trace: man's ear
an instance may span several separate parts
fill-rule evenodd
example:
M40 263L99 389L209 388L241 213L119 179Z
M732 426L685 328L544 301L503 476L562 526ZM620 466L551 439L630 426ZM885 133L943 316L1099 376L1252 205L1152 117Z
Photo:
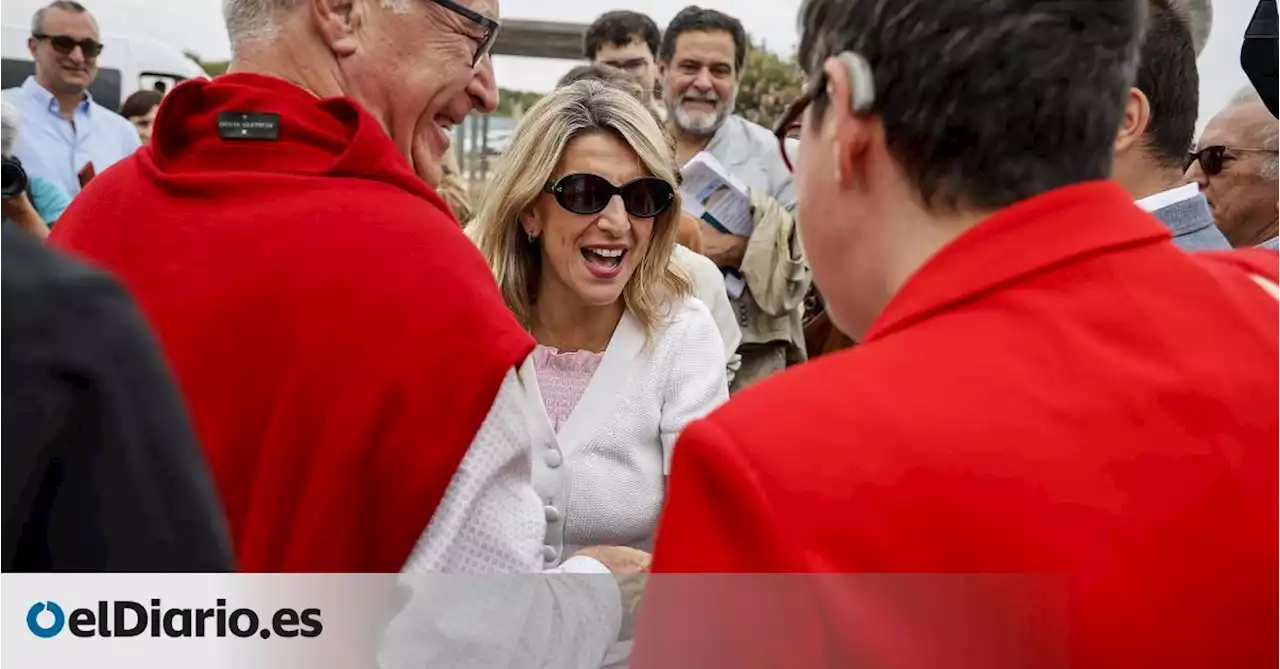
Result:
M1150 122L1150 102L1143 92L1136 88L1131 88L1125 100L1124 112L1117 133L1114 151L1118 154L1128 151L1131 147L1138 145Z
M356 31L368 2L362 2L357 5L356 0L309 0L312 16L318 32L329 48L340 58L352 55L358 50Z
M28 37L28 47L33 60L35 59L38 45L38 40L33 37Z

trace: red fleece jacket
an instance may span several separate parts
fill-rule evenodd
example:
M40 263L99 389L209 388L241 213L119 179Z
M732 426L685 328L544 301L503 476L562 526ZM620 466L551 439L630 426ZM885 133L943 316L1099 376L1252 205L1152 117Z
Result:
M158 113L153 143L97 177L60 220L51 241L116 273L140 301L181 381L229 520L240 568L247 571L392 572L401 569L489 409L506 371L525 357L534 344L505 308L490 271L438 196L415 175L377 122L349 99L318 99L294 85L264 76L239 74L182 84L167 97ZM218 116L225 112L278 113L278 139L223 139Z

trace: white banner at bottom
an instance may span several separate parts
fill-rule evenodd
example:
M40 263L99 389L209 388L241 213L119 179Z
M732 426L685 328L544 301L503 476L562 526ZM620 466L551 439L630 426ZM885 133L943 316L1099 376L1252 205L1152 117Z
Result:
M17 667L100 667L212 669L397 669L401 667L598 667L620 625L617 587L609 575L533 575L511 576L449 575L147 574L7 574L0 575L0 610L2 614L0 664Z

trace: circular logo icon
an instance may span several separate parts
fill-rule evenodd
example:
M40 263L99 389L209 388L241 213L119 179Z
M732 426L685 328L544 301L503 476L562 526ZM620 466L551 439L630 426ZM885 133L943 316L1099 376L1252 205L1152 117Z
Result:
M50 638L58 634L63 628L65 621L65 616L61 607L53 601L35 603L30 608L27 615L27 625L31 632L39 638ZM52 622L47 625L41 624L40 615L46 611L52 616Z

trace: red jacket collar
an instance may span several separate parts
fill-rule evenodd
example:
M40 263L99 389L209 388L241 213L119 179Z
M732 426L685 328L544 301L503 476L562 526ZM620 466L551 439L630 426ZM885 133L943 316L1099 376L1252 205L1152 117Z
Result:
M1170 238L1169 231L1155 219L1138 209L1124 190L1112 181L1093 181L1056 189L1004 208L961 234L924 263L902 286L871 325L863 341L880 338L960 303L1042 270L1109 249L1135 244L1159 242Z
M344 97L322 99L286 80L258 74L242 73L184 82L167 96L157 113L155 139L138 154L143 166L157 181L174 186L199 187L211 179L224 181L228 175L238 174L241 185L253 181L253 175L267 173L365 178L391 184L420 197L436 199L430 187L416 175L379 122L352 99ZM271 141L231 142L220 139L217 132L219 111L273 112L280 115L279 139Z

